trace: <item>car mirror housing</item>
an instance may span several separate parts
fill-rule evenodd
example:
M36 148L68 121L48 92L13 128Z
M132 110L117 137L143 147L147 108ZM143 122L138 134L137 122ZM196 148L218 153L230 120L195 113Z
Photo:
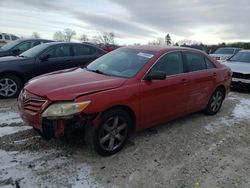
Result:
M42 61L47 61L49 59L50 55L48 54L44 54L46 55L42 55L38 58Z
M162 80L166 79L166 73L163 71L151 71L145 76L144 80Z

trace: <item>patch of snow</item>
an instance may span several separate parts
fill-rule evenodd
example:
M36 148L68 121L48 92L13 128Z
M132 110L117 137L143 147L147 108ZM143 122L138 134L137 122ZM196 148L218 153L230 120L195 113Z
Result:
M29 126L15 126L11 127L7 126L8 127L0 127L0 137L7 135L13 134L21 131L27 130L33 128Z
M220 117L222 118L217 118L219 119L214 122L204 126L205 129L212 133L217 132L215 131L223 127L229 127L233 125L234 125L234 119L233 119L229 117Z
M9 125L13 123L21 123L22 121L18 113L5 110L7 111L3 112L2 111L1 109L0 116L0 124L5 124Z
M6 180L10 178L14 181L12 182L18 181L21 187L76 187L74 188L83 187L102 187L91 175L92 168L84 161L75 161L73 156L69 158L62 155L64 151L56 150L49 150L42 152L31 152L27 151L23 152L8 152L0 149L0 180ZM4 185L7 187L12 185Z
M236 104L236 106L233 111L233 116L239 119L250 119L250 99L242 99L239 104Z

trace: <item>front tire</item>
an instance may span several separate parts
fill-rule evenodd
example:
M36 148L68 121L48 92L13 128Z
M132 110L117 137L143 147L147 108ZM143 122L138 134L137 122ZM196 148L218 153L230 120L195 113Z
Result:
M206 113L204 114L211 115L215 115L220 109L222 105L224 98L224 94L225 96L223 89L219 88L217 88L213 93L204 112Z
M17 77L13 75L5 75L0 77L0 98L6 99L9 98L14 98L18 97L19 94L23 86L23 84L21 80Z
M130 128L132 125L132 120L128 113L122 109L116 108L106 112L101 118L101 123L99 127L99 128L94 131L93 139L93 143L94 149L97 153L103 156L109 156L114 154L120 151L124 146L128 138L130 130Z

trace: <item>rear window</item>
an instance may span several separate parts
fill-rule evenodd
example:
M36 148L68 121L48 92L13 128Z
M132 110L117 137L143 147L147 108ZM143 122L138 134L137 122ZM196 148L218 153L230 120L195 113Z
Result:
M234 48L221 48L217 49L214 53L215 54L234 54Z

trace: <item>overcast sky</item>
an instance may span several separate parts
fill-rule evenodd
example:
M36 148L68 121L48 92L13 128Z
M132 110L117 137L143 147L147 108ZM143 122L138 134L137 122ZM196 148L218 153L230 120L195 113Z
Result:
M244 0L170 0L93 0L0 0L0 32L6 32L26 37L30 36L33 32L37 32L44 38L52 39L54 32L68 28L75 30L77 34L75 40L79 39L81 34L86 34L90 38L102 32L114 32L116 36L115 42L121 44L127 44L140 43L145 44L159 37L164 37L168 32L171 36L173 41L177 42L184 39L200 41L207 44L213 44L221 42L250 41L250 0Z

